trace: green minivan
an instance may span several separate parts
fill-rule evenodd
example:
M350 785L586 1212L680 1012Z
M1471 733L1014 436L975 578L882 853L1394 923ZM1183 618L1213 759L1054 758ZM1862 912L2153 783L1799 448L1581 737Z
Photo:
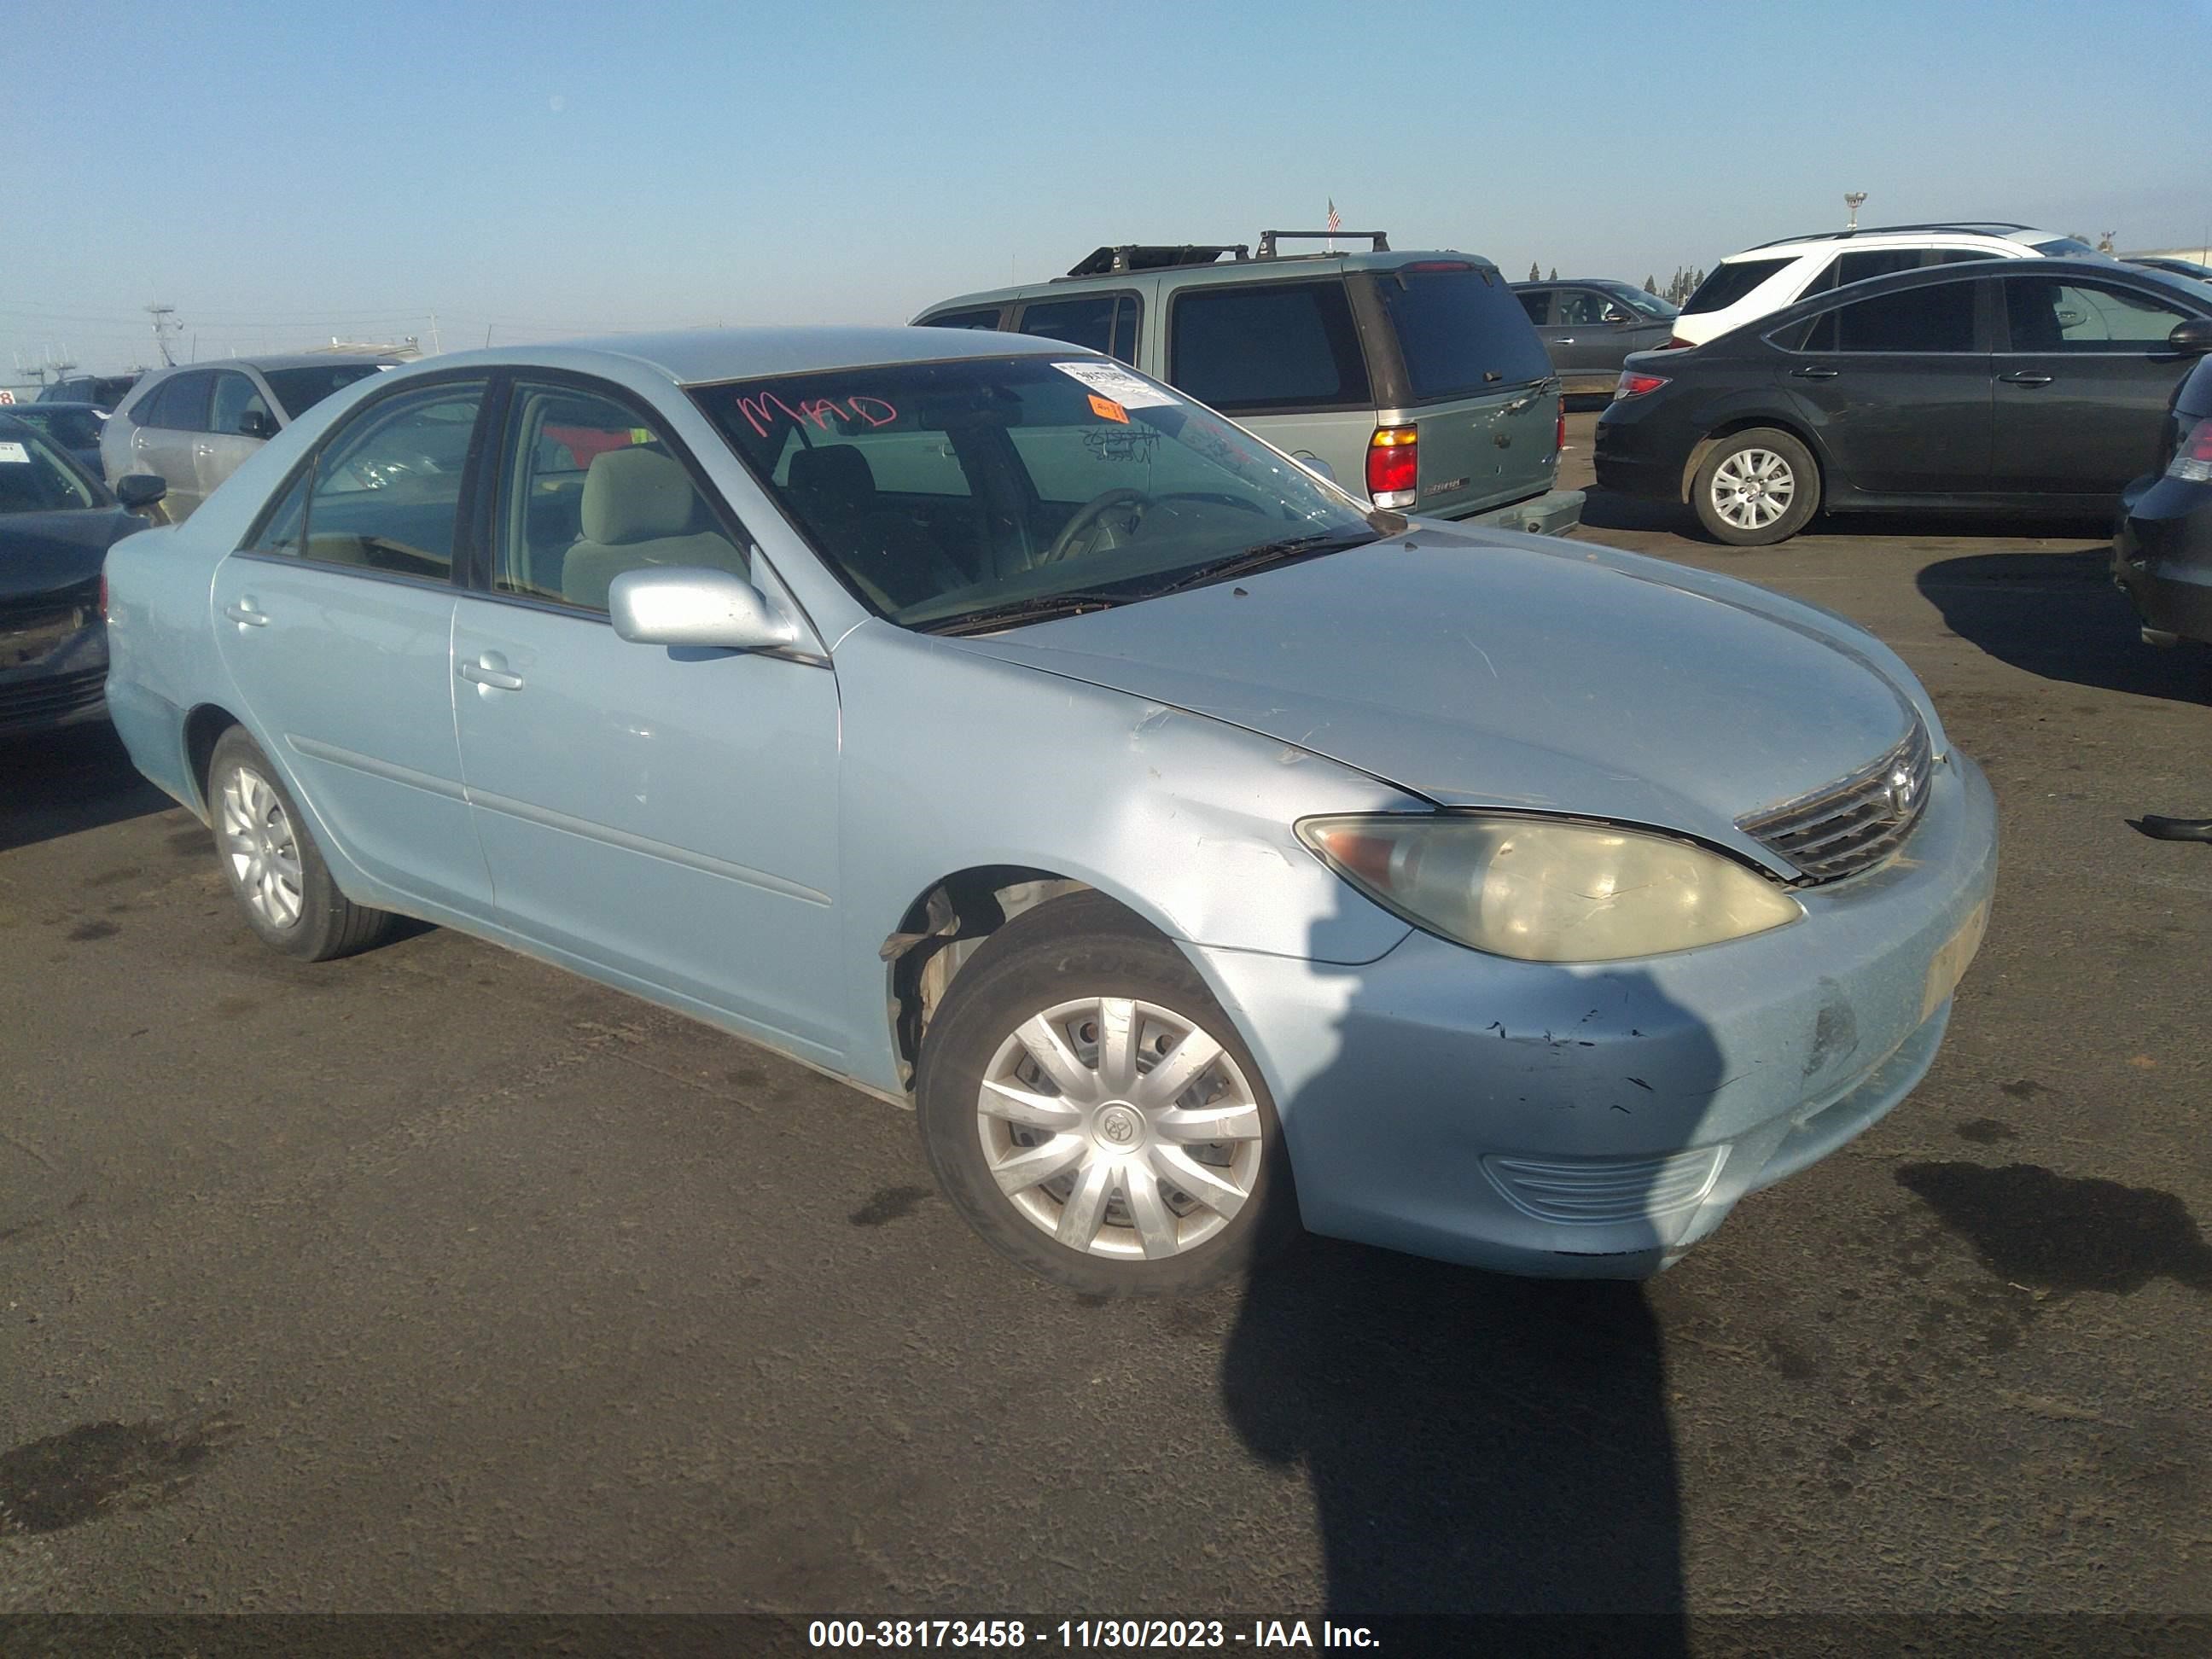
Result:
M1057 340L1110 355L1206 404L1381 508L1517 530L1560 534L1579 523L1583 492L1553 488L1564 430L1560 388L1544 347L1506 280L1488 259L1456 252L1392 252L1385 233L1335 233L1336 239L1370 245L1358 252L1283 254L1279 243L1329 234L1267 231L1253 254L1247 245L1102 246L1060 278L947 299L914 318L915 325L1000 330Z

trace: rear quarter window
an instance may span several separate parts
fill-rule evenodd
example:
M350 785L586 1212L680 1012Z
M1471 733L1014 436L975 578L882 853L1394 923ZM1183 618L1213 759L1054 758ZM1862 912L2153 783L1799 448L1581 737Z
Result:
M1759 285L1795 261L1790 257L1725 262L1713 270L1682 307L1686 314L1721 310L1745 298Z
M1553 373L1548 355L1518 299L1494 270L1467 264L1378 272L1370 279L1398 342L1410 392L1415 401L1433 401L1547 378Z
M1168 379L1192 396L1227 413L1365 405L1372 402L1371 387L1343 281L1334 278L1314 282L1279 282L1248 287L1189 289L1177 295L1171 307Z

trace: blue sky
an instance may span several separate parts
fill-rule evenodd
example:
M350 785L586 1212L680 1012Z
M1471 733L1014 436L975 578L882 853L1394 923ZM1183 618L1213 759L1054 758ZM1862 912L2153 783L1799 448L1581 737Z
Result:
M1452 246L1487 254L1517 278L1530 264L1641 280L1788 233L1841 224L1845 189L1868 190L1869 223L1953 216L2020 218L2059 231L2117 231L2124 248L2201 244L2212 223L2212 172L2201 143L2212 3L1992 3L1425 5L1135 0L1081 3L513 4L166 3L18 4L4 27L9 73L0 94L0 381L58 345L95 368L149 360L149 300L172 302L198 356L298 347L330 337L439 333L447 347L593 331L714 322L900 320L949 294L1057 273L1104 240L1253 240L1262 228L1317 226L1332 196L1349 228L1387 228L1397 246Z

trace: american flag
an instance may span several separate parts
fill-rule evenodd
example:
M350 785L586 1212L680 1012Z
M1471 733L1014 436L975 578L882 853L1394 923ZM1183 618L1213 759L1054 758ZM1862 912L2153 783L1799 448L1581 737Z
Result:
M1327 228L1332 236L1340 229L1341 220L1331 198L1328 202L1327 218Z

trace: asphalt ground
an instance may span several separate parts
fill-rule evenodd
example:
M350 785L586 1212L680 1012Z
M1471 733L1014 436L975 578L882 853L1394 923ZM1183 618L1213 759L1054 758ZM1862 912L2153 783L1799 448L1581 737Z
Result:
M356 960L304 968L263 951L232 913L204 830L146 786L100 733L0 752L0 1610L756 1610L991 1615L1578 1609L1657 1612L2212 1611L2212 1253L2206 1127L2212 847L2148 841L2125 823L2141 811L2212 814L2212 671L2143 647L2103 571L2099 526L1868 521L1741 553L1689 538L1667 514L1598 495L1583 534L1806 595L1873 627L1911 663L2001 798L2005 861L1994 919L1937 1066L1914 1097L1855 1145L1743 1206L1679 1267L1648 1285L1526 1283L1318 1240L1246 1285L1178 1304L1089 1304L1030 1281L988 1251L934 1194L907 1115L717 1033L452 933L424 928ZM1568 480L1588 458L1588 415L1574 419Z

